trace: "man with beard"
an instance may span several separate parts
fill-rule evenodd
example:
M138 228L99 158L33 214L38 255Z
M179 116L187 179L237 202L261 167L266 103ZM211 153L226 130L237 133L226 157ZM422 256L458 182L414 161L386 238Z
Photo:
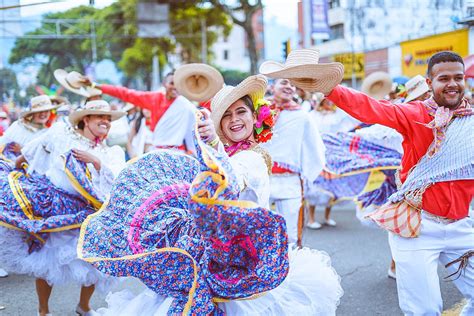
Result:
M283 215L286 221L289 241L293 242L297 241L297 228L299 211L302 206L302 185L303 181L313 182L321 172L325 163L325 148L318 130L306 111L301 110L301 106L293 101L295 86L287 79L277 79L274 84L273 91L272 110L276 111L275 122L272 139L268 142L261 145L263 148L267 149L272 158L273 162L271 181L271 192L270 196L271 202L275 204L277 212Z
M441 315L443 309L437 270L439 261L446 266L452 275L459 273L453 280L468 302L460 315L474 315L474 230L474 220L469 217L469 206L474 195L474 119L472 108L464 98L464 63L460 56L451 52L439 52L429 59L426 83L433 92L432 97L424 101L412 101L407 104L393 104L388 101L374 99L366 95L338 85L326 97L354 117L368 124L381 124L397 130L403 137L403 155L400 174L401 185L396 193L389 198L390 202L368 216L380 226L390 232L390 247L397 266L396 272L399 303L404 315Z
M101 90L103 93L117 98L123 101L151 111L151 115L150 128L153 133L152 140L152 144L154 148L174 148L190 152L195 152L195 145L193 139L193 131L195 120L195 106L184 97L178 95L177 91L174 84L174 73L172 72L166 75L163 81L165 92L159 91L139 91L117 86L105 84L97 84L87 79L82 82L87 86Z

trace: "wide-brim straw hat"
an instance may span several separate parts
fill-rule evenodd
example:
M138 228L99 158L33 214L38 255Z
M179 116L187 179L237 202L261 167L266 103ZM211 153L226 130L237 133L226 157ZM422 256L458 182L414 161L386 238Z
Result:
M198 102L202 102L210 100L224 85L224 80L220 72L213 67L206 64L198 63L194 63L181 66L177 68L174 74L174 84L178 92L185 97L190 100Z
M123 107L121 110L121 111L126 112L127 112L135 108L136 106L134 104L127 102Z
M262 75L255 75L247 78L236 86L225 86L220 89L211 101L211 118L214 123L217 134L222 141L227 140L221 129L221 120L226 110L235 102L247 95L251 98L254 104L260 99L264 97L267 86L267 79Z
M284 64L273 61L266 61L259 67L259 72L264 75L271 78L280 78L289 79L296 86L308 92L329 92L338 84L342 81L344 74L344 66L340 63L336 62L319 64L319 51L312 49L298 49L290 52Z
M58 108L60 106L53 105L49 96L45 95L42 95L31 98L30 103L29 109L21 113L21 117L26 117L32 114L41 112L50 111Z
M390 76L387 72L378 71L373 73L372 73L365 78L362 83L361 90L364 93L376 99L382 99L388 94L389 94L392 89L392 81Z
M60 106L70 104L69 100L66 98L62 96L55 95L53 96L49 96L50 99L52 103L55 102Z
M70 91L76 94L89 98L95 96L101 95L102 91L98 89L89 87L84 85L82 81L86 78L86 77L76 71L68 72L62 69L56 69L54 72L54 76L59 83L65 88Z
M112 110L108 102L104 100L94 100L86 103L82 109L78 109L69 115L69 120L74 128L85 116L92 115L110 115L112 122L126 115L126 112L120 111L116 111Z
M404 102L409 102L421 96L427 92L430 91L430 87L428 85L426 81L426 78L420 75L417 75L406 82L405 86L407 94L407 96Z

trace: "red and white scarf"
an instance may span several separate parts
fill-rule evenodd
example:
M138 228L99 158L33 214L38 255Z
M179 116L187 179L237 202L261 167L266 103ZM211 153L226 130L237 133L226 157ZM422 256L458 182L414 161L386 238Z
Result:
M431 98L423 102L423 103L428 112L434 119L426 125L428 127L432 129L434 134L434 139L427 152L428 157L432 157L439 149L442 143L445 138L445 133L447 128L454 117L459 117L473 115L474 111L468 101L465 99L462 100L460 105L454 110L444 107L437 105L433 98Z

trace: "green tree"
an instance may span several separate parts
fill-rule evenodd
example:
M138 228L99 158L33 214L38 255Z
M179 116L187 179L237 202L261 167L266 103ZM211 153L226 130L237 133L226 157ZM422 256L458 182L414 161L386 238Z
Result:
M48 86L55 82L53 75L53 71L58 68L66 68L79 70L83 71L92 61L92 56L91 51L85 50L82 39L73 38L55 39L43 39L21 38L16 41L9 57L9 62L12 64L34 62L41 62L42 66L37 79L43 84ZM87 6L79 6L64 12L47 14L43 18L42 25L37 29L26 34L28 35L44 35L44 31L54 27L51 23L46 22L47 19L90 19L97 9ZM71 24L69 27L63 25L62 31L64 35L73 34L80 32L85 34L88 30L82 25Z
M256 37L255 35L252 21L255 13L263 8L262 0L255 0L252 5L251 0L243 0L235 1L234 5L226 4L226 0L209 0L210 3L227 14L235 24L242 27L247 37L248 44L247 48L251 64L250 74L256 74L259 57L259 55L256 44ZM243 14L243 18L239 18L239 14Z
M15 72L10 69L6 68L2 68L1 70L0 68L0 101L4 96L6 97L10 97L17 98L18 96L18 84Z
M63 68L71 70L83 71L94 62L93 51L98 62L105 59L111 59L126 76L125 83L128 84L133 77L141 77L149 87L151 80L152 59L156 54L159 58L160 70L168 61L168 56L179 45L181 56L185 62L193 62L200 61L201 51L201 20L205 18L207 28L206 33L209 61L212 57L210 49L217 39L218 32L229 33L232 26L230 19L223 12L216 8L202 5L201 1L170 1L170 25L172 37L168 38L138 38L136 7L139 0L120 0L99 10L89 6L79 6L63 12L44 15L42 26L26 35L40 35L55 26L46 20L55 19L70 19L75 22L68 24L62 24L61 31L63 35L73 35L77 38L52 39L43 39L21 38L17 40L9 58L11 64L34 62L42 64L38 77L38 81L47 86L54 82L53 71L58 68ZM96 33L95 41L88 35ZM78 34L83 36L77 39Z

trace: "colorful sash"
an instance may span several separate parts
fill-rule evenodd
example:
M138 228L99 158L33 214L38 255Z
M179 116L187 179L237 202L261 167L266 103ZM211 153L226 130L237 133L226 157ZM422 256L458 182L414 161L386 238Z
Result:
M390 197L389 202L373 213L367 216L373 220L381 227L403 237L411 238L419 236L421 225L422 196L426 189L435 183L458 180L469 180L474 179L474 132L474 115L455 118L443 134L441 146L431 145L437 149L433 152L429 150L412 170L399 190Z
M169 315L184 314L200 315L221 314L214 302L230 299L250 298L275 288L282 282L288 273L287 240L285 221L282 217L251 202L238 200L239 187L227 157L198 141L197 159L175 151L157 151L146 154L123 170L115 182L109 202L97 213L88 217L82 226L78 248L79 257L95 266L101 271L114 276L132 276L137 278L158 294L175 298L169 310Z

